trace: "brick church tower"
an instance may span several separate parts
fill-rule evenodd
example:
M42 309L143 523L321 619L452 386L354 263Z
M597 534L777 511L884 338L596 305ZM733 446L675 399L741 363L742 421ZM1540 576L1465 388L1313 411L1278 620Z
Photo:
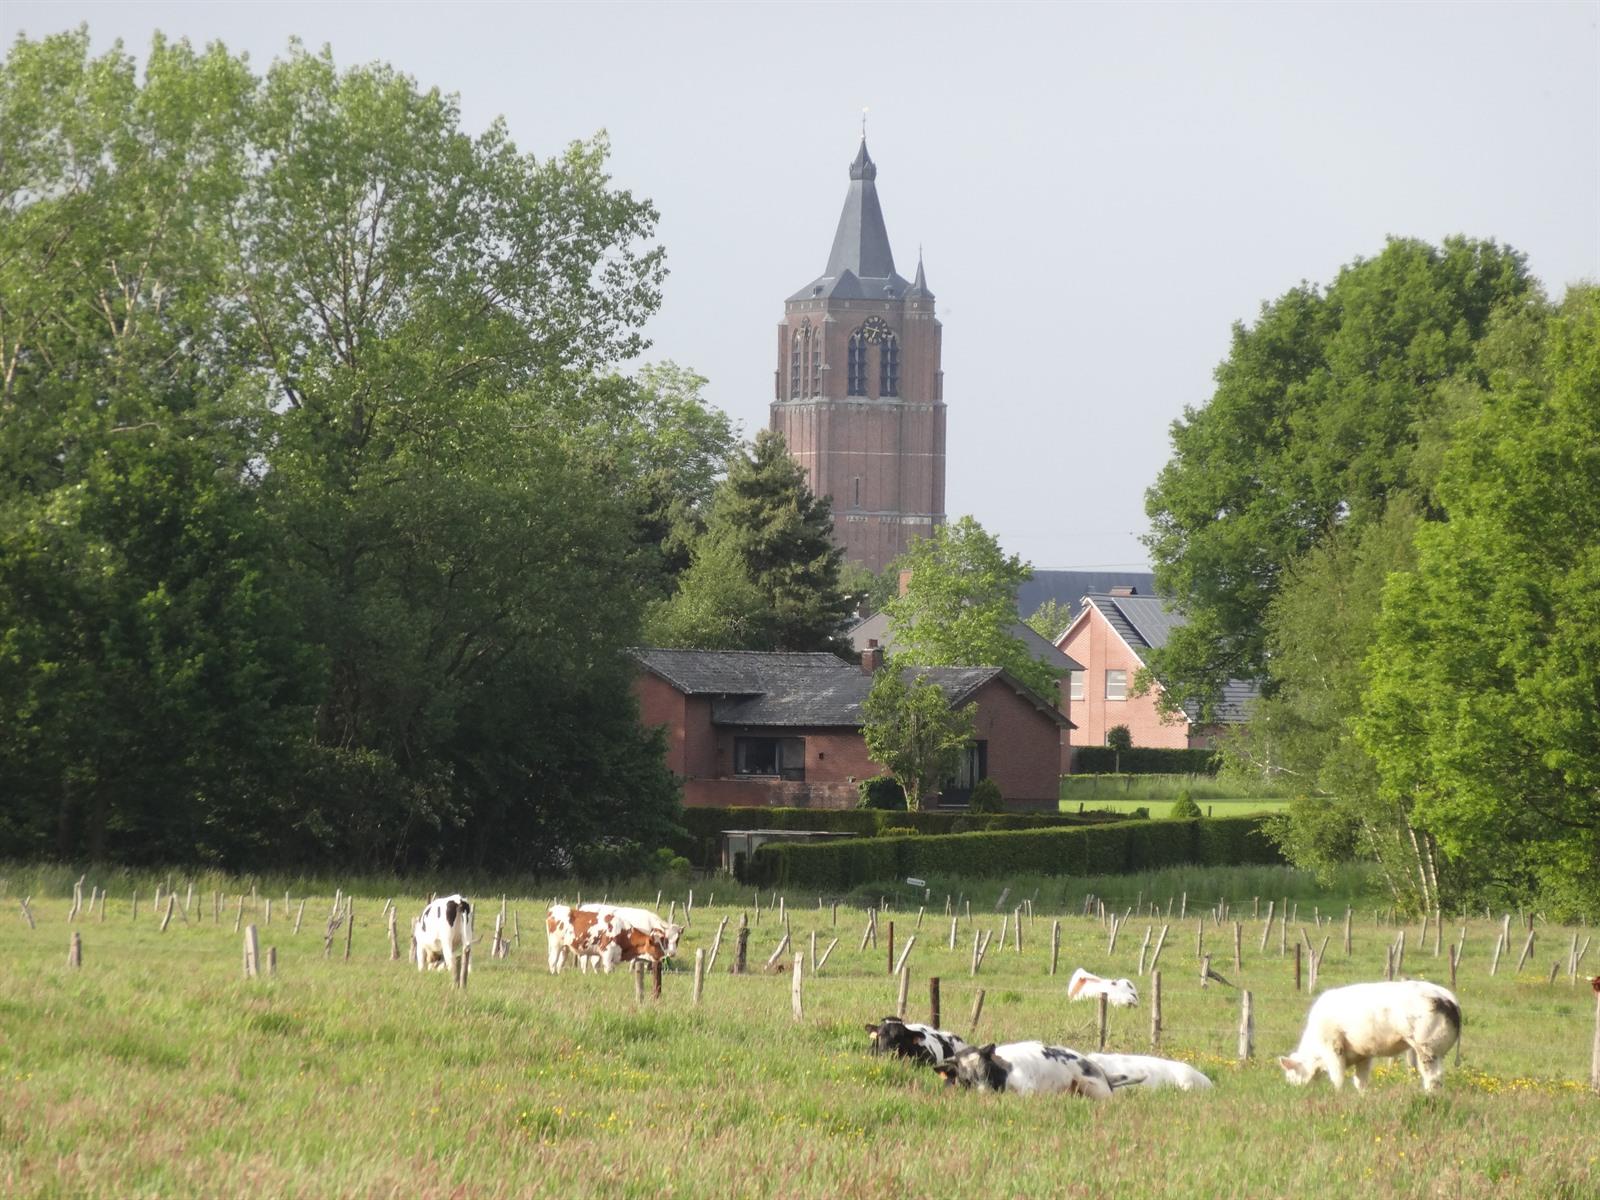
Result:
M849 170L849 187L824 274L787 299L778 332L778 366L770 426L785 436L791 455L806 469L813 492L831 497L835 537L848 559L877 572L945 519L946 414L942 395L941 330L920 259L912 282L897 275L875 186L876 170L864 140Z

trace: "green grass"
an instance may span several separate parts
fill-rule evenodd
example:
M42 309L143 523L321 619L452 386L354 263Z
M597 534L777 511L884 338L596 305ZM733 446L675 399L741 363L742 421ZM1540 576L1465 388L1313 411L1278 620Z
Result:
M1081 810L1129 813L1145 808L1153 819L1169 816L1173 799L1125 799L1103 797L1092 799L1063 800L1058 808L1064 813L1076 813ZM1258 813L1280 811L1288 807L1289 801L1282 799L1232 796L1230 797L1195 799L1204 816L1243 816Z
M1129 800L1151 805L1163 802L1168 806L1183 792L1202 806L1208 802L1234 803L1246 799L1269 801L1274 808L1286 805L1289 797L1278 790L1235 780L1198 775L1113 774L1082 774L1061 776L1060 795L1063 811L1076 811L1076 804L1081 801L1090 809L1108 807L1104 801Z
M1458 989L1467 1019L1462 1067L1449 1066L1442 1095L1426 1098L1400 1067L1381 1068L1372 1095L1288 1087L1269 1056L1292 1049L1307 1005L1273 932L1264 955L1249 896L1293 897L1292 934L1345 904L1293 872L1169 872L1123 880L1014 880L1006 906L1038 894L1021 952L995 942L976 981L968 975L973 928L999 928L990 880L954 890L975 908L951 952L940 885L918 932L916 911L890 912L901 946L913 931L911 1016L927 1018L927 975L942 977L944 1025L966 1033L975 987L987 993L979 1032L986 1040L1040 1037L1091 1048L1095 1009L1064 1002L1064 977L1076 966L1133 977L1149 918L1129 917L1112 955L1100 921L1063 914L1060 974L1048 976L1050 922L1092 889L1122 907L1188 891L1189 919L1173 919L1161 960L1166 1051L1202 1067L1218 1081L1211 1094L1127 1094L1108 1104L942 1092L931 1072L867 1056L862 1026L895 1007L884 944L858 952L864 914L788 896L794 943L808 952L811 932L840 939L821 977L804 979L805 1018L791 1019L787 976L730 977L731 934L696 1009L688 969L668 971L662 1001L636 1004L629 976L547 975L538 918L548 897L513 898L523 943L506 961L486 957L495 906L480 899L479 956L468 992L453 994L444 975L389 961L378 896L357 884L353 959L321 955L329 895L312 896L298 937L283 920L280 889L271 926L257 913L262 945L278 947L278 977L244 982L232 913L213 924L209 894L162 935L146 901L133 922L126 893L69 927L60 890L34 889L35 930L21 920L14 867L0 906L0 1191L6 1197L635 1197L1165 1196L1594 1197L1600 1174L1600 1101L1585 1088L1595 1001L1586 988L1544 982L1569 933L1542 924L1529 968L1515 974L1516 949L1488 976L1495 924L1471 921ZM1244 970L1233 970L1231 923L1204 931L1215 969L1255 993L1257 1058L1237 1063L1238 994L1197 980L1195 914L1222 889L1243 909ZM1395 936L1358 908L1353 960L1344 959L1335 933L1323 970L1323 986L1381 977L1384 946ZM750 893L703 880L681 965L709 943L728 899L749 905ZM1139 979L1146 1007L1111 1012L1110 1048L1147 1049L1149 980ZM1406 971L1443 980L1447 969L1410 926ZM749 952L757 969L778 941L776 914L764 900ZM398 905L407 919L436 880L417 880ZM71 928L83 933L84 969L64 965ZM1368 879L1352 872L1340 889L1363 899Z

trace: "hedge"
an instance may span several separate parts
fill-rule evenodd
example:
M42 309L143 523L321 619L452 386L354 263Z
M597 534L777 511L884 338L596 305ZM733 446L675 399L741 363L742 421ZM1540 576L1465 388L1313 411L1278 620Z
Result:
M1221 758L1215 750L1136 747L1119 752L1107 746L1080 746L1073 750L1073 774L1192 774L1215 775Z
M1141 871L1189 864L1211 866L1282 863L1281 853L1262 833L1262 816L1206 819L1120 822L1070 828L995 831L949 835L838 840L823 844L770 843L758 849L746 869L746 882L764 886L796 886L841 892L864 883L916 876L1003 876L1017 874L1099 874Z
M682 810L681 822L688 836L674 840L673 849L699 867L714 867L720 863L720 834L727 829L783 829L857 833L863 837L876 837L885 827L910 827L922 834L940 835L973 831L1024 830L1128 821L1126 813L1092 812L1065 814L975 814L963 812L747 807L690 807Z

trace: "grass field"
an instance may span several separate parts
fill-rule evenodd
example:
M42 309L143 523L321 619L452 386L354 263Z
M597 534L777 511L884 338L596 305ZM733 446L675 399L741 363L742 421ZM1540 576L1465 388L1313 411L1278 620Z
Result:
M1381 1068L1371 1095L1288 1087L1270 1056L1293 1048L1306 1006L1274 927L1264 954L1250 896L1283 892L1317 944L1344 905L1288 871L1149 874L1128 882L1127 904L1189 890L1189 919L1172 921L1162 958L1165 1051L1204 1068L1218 1083L1210 1094L1128 1093L1109 1103L942 1092L931 1072L868 1056L863 1026L895 1008L885 945L858 951L865 917L857 908L817 909L817 897L787 897L794 945L840 938L820 977L803 976L804 1018L792 1019L788 976L726 974L739 911L755 914L749 893L702 881L681 964L710 943L720 916L733 918L700 1007L692 1007L689 969L668 971L662 1001L637 1004L630 976L547 975L540 916L547 897L513 898L522 944L504 961L487 957L495 904L479 896L478 955L468 991L389 959L379 896L357 889L352 959L342 962L343 931L324 959L322 929L332 897L312 895L298 936L276 901L271 925L257 909L262 948L277 947L277 977L244 982L233 906L214 924L209 890L198 893L192 918L161 933L146 898L135 922L125 892L69 927L69 896L35 894L33 930L22 918L15 872L0 908L0 1194L9 1197L1035 1196L1152 1197L1593 1197L1600 1193L1600 1100L1586 1086L1596 1001L1586 986L1545 982L1570 933L1541 925L1529 967L1515 973L1522 934L1492 979L1487 967L1498 924L1471 921L1457 989L1466 1019L1462 1065L1447 1068L1443 1093L1426 1099L1402 1068ZM1080 884L1018 881L1017 895L1040 894L1020 952L995 942L976 981L968 975L974 928L999 930L988 883L950 951L942 885L918 931L916 911L891 913L900 943L914 932L910 1017L927 1019L927 976L941 976L944 1025L966 1034L975 988L985 989L980 1040L1039 1037L1093 1049L1095 1008L1064 1002L1064 978L1074 966L1133 977L1149 919L1130 917L1111 955L1099 920L1063 914L1060 976L1048 976L1051 908ZM1214 969L1255 993L1257 1057L1237 1062L1238 993L1223 985L1199 986L1195 952L1199 887L1229 887L1243 925L1244 969L1233 969L1231 922L1204 930ZM1335 931L1322 971L1322 986L1379 977L1392 929L1358 909L1353 959L1345 960ZM1140 1052L1149 1046L1149 979L1139 978L1144 1007L1111 1012L1109 1048ZM1409 926L1406 973L1446 980L1447 967ZM777 913L764 903L749 945L757 972L779 939ZM419 880L398 902L402 934L426 891L446 881ZM83 934L83 969L65 966L71 928Z
M1081 809L1130 813L1142 808L1154 819L1169 816L1173 801L1162 799L1133 799L1102 797L1093 799L1062 801L1059 810L1064 813L1077 813ZM1195 801L1205 816L1242 816L1258 813L1280 811L1288 807L1289 801L1284 799L1249 797L1225 797Z

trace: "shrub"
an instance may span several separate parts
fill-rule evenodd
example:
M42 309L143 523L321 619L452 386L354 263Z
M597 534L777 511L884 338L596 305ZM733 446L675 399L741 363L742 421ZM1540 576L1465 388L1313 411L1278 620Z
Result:
M898 780L888 775L881 775L862 780L858 785L858 809L893 811L906 811L907 807L905 792Z
M1004 803L1000 788L993 779L986 778L979 781L972 790L969 800L969 810L973 813L1000 813L1004 811Z
M1118 724L1107 730L1105 743L1106 747L1114 751L1126 752L1133 748L1132 732L1126 724Z
M1220 764L1219 752L1207 749L1177 749L1140 747L1118 750L1110 746L1081 746L1073 750L1073 774L1107 774L1119 771L1123 774L1215 774Z
M1262 816L1153 822L1135 821L1077 827L913 837L880 837L868 840L841 840L823 844L768 844L757 851L747 873L748 881L763 886L805 886L840 891L865 883L916 876L1003 876L1027 873L1058 874L1123 873L1183 865L1222 866L1283 862L1279 849L1261 833Z
M1200 809L1187 790L1179 794L1170 811L1169 815L1170 819L1189 819L1198 818L1203 815Z
M905 826L892 826L884 828L881 832L880 836L888 837L903 836L914 836L919 835L920 831L914 828Z

